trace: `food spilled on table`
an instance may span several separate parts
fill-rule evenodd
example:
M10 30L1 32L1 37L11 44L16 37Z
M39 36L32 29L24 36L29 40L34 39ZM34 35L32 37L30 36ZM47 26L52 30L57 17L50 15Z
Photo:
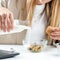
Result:
M41 45L31 45L28 47L28 51L29 50L32 52L38 52L42 51L43 46Z

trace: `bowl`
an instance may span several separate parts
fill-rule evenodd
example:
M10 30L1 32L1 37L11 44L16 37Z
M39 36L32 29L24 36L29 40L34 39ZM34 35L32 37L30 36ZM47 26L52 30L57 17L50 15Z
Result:
M47 46L47 40L43 39L42 40L41 39L39 43L33 42L35 43L28 43L24 45L25 48L31 52L36 52L34 53L39 52L40 52L44 50Z

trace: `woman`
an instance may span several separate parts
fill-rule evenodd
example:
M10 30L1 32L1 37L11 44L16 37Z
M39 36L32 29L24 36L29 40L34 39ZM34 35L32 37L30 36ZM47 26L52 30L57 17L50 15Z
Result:
M31 33L30 32L28 32L29 34L28 38L26 38L26 40L30 40L27 42L32 43L33 42L34 43L35 42L36 43L36 42L39 43L39 42L41 39L44 39L46 37L45 31L46 31L46 27L47 25L53 26L51 27L52 31L49 33L49 30L50 28L49 29L47 28L47 30L49 34L48 35L49 35L49 39L51 40L52 39L52 40L60 40L60 28L57 28L57 26L54 25L51 21L54 21L56 19L56 21L60 19L59 17L60 17L60 15L59 15L60 14L60 10L59 9L60 9L60 0L30 0L29 2L30 2L29 8L28 8L28 15L27 18L30 21L30 25L32 23L32 29L31 29ZM56 25L57 25L57 22L56 22ZM36 5L36 3L38 4ZM57 7L55 8L55 7ZM36 10L38 10L36 11ZM58 17L56 18L56 17ZM48 24L46 25L46 24ZM40 9L39 9L40 8ZM59 13L58 12L59 12ZM53 24L53 25L52 25ZM28 35L28 34L27 34ZM30 42L29 42L30 41Z

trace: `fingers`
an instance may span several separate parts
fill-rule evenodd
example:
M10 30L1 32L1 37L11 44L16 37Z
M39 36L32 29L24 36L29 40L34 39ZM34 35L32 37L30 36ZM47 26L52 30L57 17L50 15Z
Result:
M56 32L52 32L50 35L52 36L57 35L55 36L60 36L60 31Z
M52 30L55 32L59 32L60 30L60 28L56 27Z
M13 17L11 13L7 14L7 29L8 33L12 28L13 30Z
M51 39L56 40L60 40L60 37L58 37L50 36Z
M0 30L2 25L1 23L2 17L0 14Z
M60 28L56 27L55 26L52 30L52 32L50 32L50 38L54 40L60 40Z
M13 15L14 14L10 13L9 17L11 24L11 29L15 28L14 27L14 22Z
M5 33L6 31L6 14L3 14L2 17L1 24L1 28Z
M60 40L60 30L56 31L55 31L50 34L50 38L56 40Z
M1 16L0 14L0 29L4 31L5 31L5 27L6 29L5 24L6 14L2 14Z
M52 36L60 36L60 28L56 28L49 34Z
M5 14L0 15L0 29L4 31L4 32L9 31L12 29L13 29L13 24L14 26L13 21L13 16L10 12Z

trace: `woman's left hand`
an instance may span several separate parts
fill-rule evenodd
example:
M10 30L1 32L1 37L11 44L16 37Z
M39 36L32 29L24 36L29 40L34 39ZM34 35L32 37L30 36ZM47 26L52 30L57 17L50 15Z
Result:
M54 29L50 34L50 38L56 40L60 40L60 28L54 28Z

